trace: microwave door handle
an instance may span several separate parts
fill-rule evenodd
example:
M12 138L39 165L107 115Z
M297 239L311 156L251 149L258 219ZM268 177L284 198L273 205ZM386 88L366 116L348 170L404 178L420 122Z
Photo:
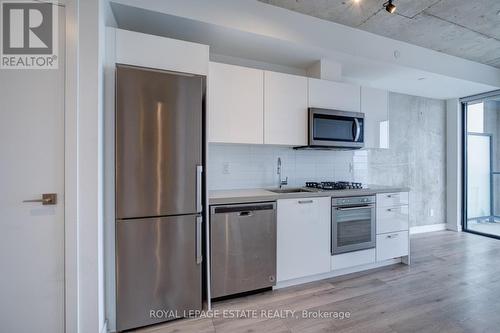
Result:
M361 130L358 118L354 118L355 128L355 136L354 141L357 142L358 142L360 135Z

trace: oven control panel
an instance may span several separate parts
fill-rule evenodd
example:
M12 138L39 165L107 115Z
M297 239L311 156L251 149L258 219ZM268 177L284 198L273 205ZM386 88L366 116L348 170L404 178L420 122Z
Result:
M359 196L361 197L356 197L336 198L332 198L332 206L350 206L365 205L375 203L375 196Z

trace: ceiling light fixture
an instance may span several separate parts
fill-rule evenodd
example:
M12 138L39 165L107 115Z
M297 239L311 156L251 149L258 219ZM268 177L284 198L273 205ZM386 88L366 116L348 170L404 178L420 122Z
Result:
M385 7L386 11L392 14L393 13L396 11L396 5L393 4L393 0L388 0L387 2L383 4L383 7Z

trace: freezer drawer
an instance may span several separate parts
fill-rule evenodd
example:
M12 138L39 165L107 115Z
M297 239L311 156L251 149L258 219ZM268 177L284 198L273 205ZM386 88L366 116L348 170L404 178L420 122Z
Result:
M150 318L150 310L156 310L177 311L178 315L182 317L184 311L191 310L198 310L202 308L202 292L201 267L199 255L201 249L200 238L201 227L199 218L195 215L169 217L125 220L116 221L116 249L117 327L119 331L152 324L176 318Z
M220 206L211 206L211 297L215 298L268 287L275 285L276 278L276 203L270 203Z

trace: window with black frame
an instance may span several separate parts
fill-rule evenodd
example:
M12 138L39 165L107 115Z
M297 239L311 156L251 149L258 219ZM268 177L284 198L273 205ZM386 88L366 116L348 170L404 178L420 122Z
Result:
M464 120L464 215L463 227L465 231L500 238L500 95L466 102L463 104Z

